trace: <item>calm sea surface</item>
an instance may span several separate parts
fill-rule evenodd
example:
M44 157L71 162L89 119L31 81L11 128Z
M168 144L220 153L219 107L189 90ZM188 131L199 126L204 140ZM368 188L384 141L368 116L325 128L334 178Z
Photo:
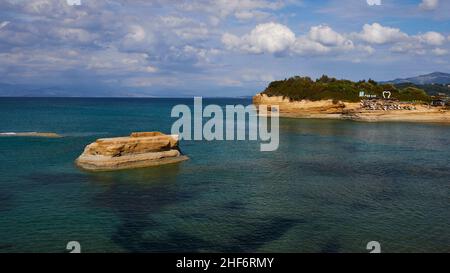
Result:
M384 252L450 252L450 126L400 123L361 123L348 121L280 119L280 146L277 152L261 153L259 142L245 141L182 141L181 148L191 159L180 164L137 170L101 173L87 173L76 168L73 162L86 145L98 138L128 135L135 131L161 131L169 134L174 119L170 117L172 106L180 103L193 104L191 99L70 99L0 98L0 132L58 132L66 137L59 139L1 137L0 142L0 252L65 252L67 241L79 241L84 252L365 252L368 241L379 241ZM218 104L251 104L250 99L210 99L203 102Z

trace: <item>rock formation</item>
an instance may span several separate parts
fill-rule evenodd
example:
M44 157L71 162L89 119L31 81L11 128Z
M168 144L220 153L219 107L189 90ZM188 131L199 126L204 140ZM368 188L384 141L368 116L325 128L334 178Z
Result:
M337 118L345 112L356 109L360 107L359 103L351 103L339 101L335 102L332 100L327 100L311 101L307 100L297 101L292 101L282 96L274 96L270 97L265 94L258 94L252 98L255 105L279 106L279 110L280 116L285 117L295 116L302 117L316 117L320 118L325 117L331 117L335 116Z
M328 100L311 101L307 100L296 101L292 101L282 96L274 96L270 97L265 94L257 94L253 99L253 103L257 106L264 105L268 107L279 106L279 117L302 118L339 119L375 122L380 121L385 122L390 121L401 122L426 122L450 124L450 111L442 107L432 107L423 104L405 103L395 103L388 100L376 103L363 101L358 103L354 102L347 102Z
M172 163L188 160L187 156L182 155L178 147L178 135L167 135L157 132L143 132L141 133L133 133L128 137L123 137L99 139L93 143L87 146L81 156L76 160L76 164L83 169L94 171L106 171L146 167Z

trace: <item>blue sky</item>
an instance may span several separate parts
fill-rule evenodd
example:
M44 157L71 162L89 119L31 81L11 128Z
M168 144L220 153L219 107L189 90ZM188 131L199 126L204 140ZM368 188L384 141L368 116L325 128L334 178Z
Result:
M378 80L388 80L400 77L408 77L437 71L450 72L450 1L444 0L274 0L152 0L80 0L82 5L68 5L72 0L1 0L0 5L0 83L18 85L70 87L70 90L82 89L89 95L119 94L133 96L188 96L192 95L217 96L251 95L262 90L270 81L297 75L317 77L323 74L355 80L371 78Z

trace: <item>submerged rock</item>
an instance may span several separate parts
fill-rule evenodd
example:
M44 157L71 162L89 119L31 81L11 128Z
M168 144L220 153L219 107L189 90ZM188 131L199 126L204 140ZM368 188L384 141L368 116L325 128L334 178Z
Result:
M81 156L76 160L76 164L83 169L94 171L106 171L139 168L161 165L183 161L189 158L181 154L178 145L178 135L167 135L157 132L143 132L141 133L133 133L128 137L123 137L99 139L93 143L87 146Z

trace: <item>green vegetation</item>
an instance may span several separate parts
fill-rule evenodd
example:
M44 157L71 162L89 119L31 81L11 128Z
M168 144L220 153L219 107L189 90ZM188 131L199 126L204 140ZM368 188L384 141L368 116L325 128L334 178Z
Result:
M303 99L315 101L320 100L327 100L357 102L361 100L359 96L360 91L364 91L365 94L374 95L381 99L383 91L390 91L392 94L391 98L395 98L404 101L420 101L429 102L431 99L425 91L421 89L412 86L408 86L404 88L398 88L391 84L379 84L373 80L354 82L347 80L338 80L325 75L315 81L308 77L301 77L297 76L280 81L271 82L263 93L269 96L282 96L294 101L303 100Z
M442 93L446 94L450 96L450 87L449 89L450 84L434 84L418 85L411 83L403 83L399 84L395 84L396 88L402 89L408 87L414 87L425 90L427 94L432 95L437 95L438 93Z

